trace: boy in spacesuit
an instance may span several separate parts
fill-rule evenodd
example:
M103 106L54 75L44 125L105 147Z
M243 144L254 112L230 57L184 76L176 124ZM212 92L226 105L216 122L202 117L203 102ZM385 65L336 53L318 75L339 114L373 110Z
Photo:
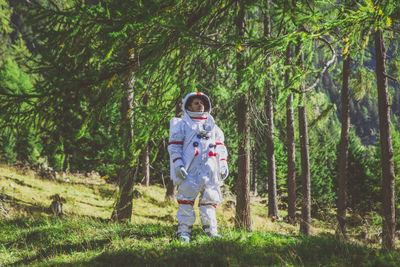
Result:
M179 206L177 214L178 222L178 234L181 240L189 243L191 235L191 229L195 221L195 215L193 207L196 198L200 193L199 204L199 208L201 221L204 230L207 235L215 237L219 237L215 210L218 203L222 202L222 195L220 189L222 182L228 175L227 152L224 142L224 136L222 131L215 123L214 118L210 115L211 109L211 103L209 99L205 94L198 92L191 92L184 98L182 107L185 114L180 118L173 117L170 122L170 131L168 151L169 151L171 163L171 178L178 187L177 198Z

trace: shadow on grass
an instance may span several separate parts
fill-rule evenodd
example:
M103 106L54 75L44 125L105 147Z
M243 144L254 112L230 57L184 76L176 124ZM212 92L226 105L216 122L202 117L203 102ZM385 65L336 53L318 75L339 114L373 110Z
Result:
M12 265L34 265L44 262L49 264L75 266L225 266L378 266L400 266L400 252L384 253L378 250L355 244L346 242L328 234L316 236L295 237L274 233L244 232L226 231L222 239L212 239L205 236L201 229L196 227L193 232L193 240L187 245L176 240L176 225L142 224L119 224L92 219L87 217L51 218L40 217L2 222L3 225L7 225L3 246L13 252L17 247L20 255L28 254L28 250L33 254L22 256ZM83 252L83 256L71 256L79 252ZM17 234L9 233L8 229L13 229Z
M42 189L36 186L31 185L26 183L23 181L16 178L11 177L7 176L3 176L2 178L4 178L8 180L10 180L19 185L31 188L33 188L37 189L42 190Z
M150 203L161 208L169 207L169 206L173 205L173 203L166 201L160 201L150 196L145 194L145 195L142 197L146 199L146 202Z
M142 225L109 223L98 220L94 220L88 217L80 217L75 222L71 217L65 220L58 218L46 218L42 217L27 219L24 217L7 221L7 225L19 234L10 234L4 237L3 248L12 250L27 251L19 255L28 254L28 247L31 254L34 250L34 255L26 255L11 263L13 265L30 265L62 255L72 254L77 252L100 251L110 246L112 247L111 243L117 240L128 240L132 243L139 240L149 242L155 238L174 235L176 227L172 226L161 226L157 224L140 224ZM91 227L92 231L91 235L82 236L82 230Z
M117 193L117 189L110 189L107 184L98 184L82 183L81 185L88 187L92 190L100 195L102 199L109 199L114 198L116 193ZM76 182L75 184L77 184Z
M110 189L103 185L99 185L101 186L97 186L98 191L101 197L105 199L107 199L114 198L117 191L116 189Z
M165 222L168 221L166 222L175 223L176 221L176 220L175 216L173 216L169 214L163 216L151 215L140 215L143 217L155 220L157 220Z
M20 199L13 197L15 196L10 196L6 194L2 193L2 196L5 197L3 201L5 203L7 203L15 209L17 210L26 212L31 215L44 212L44 213L49 212L49 208L39 205L30 203Z
M285 239L278 235L267 235L252 233L247 237L214 239L206 238L199 238L186 245L177 241L155 246L135 246L112 251L105 251L101 255L90 260L82 260L65 263L69 265L98 266L223 266L340 266L399 266L400 262L399 253L385 253L369 248L343 242L332 236L316 236L297 239L289 238Z
M70 254L73 252L78 252L87 251L89 247L92 251L103 247L107 244L110 243L110 239L99 239L97 240L92 240L82 243L62 244L58 244L47 248L43 248L37 251L35 256L25 258L13 263L13 265L29 265L34 262L43 260L52 256L59 255L60 253L65 254Z
M117 191L117 189L110 189L107 184L95 184L84 182L67 182L63 180L56 180L61 184L75 185L87 187L91 189L93 191L97 193L102 197L100 198L107 199L114 198Z
M79 200L75 200L76 203L79 203L94 207L100 208L102 209L107 207L104 205L98 205L91 203Z

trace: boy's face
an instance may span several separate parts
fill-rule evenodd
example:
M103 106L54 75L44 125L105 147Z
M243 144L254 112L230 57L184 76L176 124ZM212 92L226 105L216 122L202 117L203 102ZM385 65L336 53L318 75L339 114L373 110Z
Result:
M194 112L204 112L204 101L203 103L202 99L198 98L194 98L191 104L191 105L188 106L188 110Z

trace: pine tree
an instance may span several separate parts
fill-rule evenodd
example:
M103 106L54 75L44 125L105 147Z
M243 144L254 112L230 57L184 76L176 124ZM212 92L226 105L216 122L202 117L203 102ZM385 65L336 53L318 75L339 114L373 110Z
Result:
M351 71L350 66L351 59L349 53L345 58L343 62L343 71L342 78L343 82L341 94L341 124L342 122L341 131L340 144L338 172L338 187L337 214L339 225L340 230L344 237L347 237L346 224L346 189L348 173L348 156L350 116L349 114L350 110L350 90L349 86L350 82L350 75Z
M248 101L248 92L242 92L239 98L236 109L236 113L238 124L239 143L238 146L238 170L237 193L236 220L236 227L251 230L250 196L250 157L249 130ZM236 1L237 7L237 12L236 25L238 33L238 36L243 37L245 33L245 23L244 18L245 8L244 1L240 0ZM242 85L243 73L245 66L244 50L238 47L236 55L236 64L237 78L236 85L238 89Z
M275 165L274 144L274 124L273 101L273 94L272 85L267 78L265 85L265 91L266 97L265 106L267 121L266 130L267 152L268 184L268 216L275 219L279 217L278 207L277 203L276 180L276 169ZM269 0L267 0L267 11L268 13L264 15L264 34L267 38L271 38L271 21L270 14L271 4ZM271 65L269 57L266 64L267 68Z
M386 50L382 31L379 28L375 33L376 68L377 82L379 113L380 138L381 152L382 176L383 181L382 186L383 208L383 248L392 251L395 247L395 213L394 190L394 184L395 180L391 131L390 120L390 109L387 78L386 75Z

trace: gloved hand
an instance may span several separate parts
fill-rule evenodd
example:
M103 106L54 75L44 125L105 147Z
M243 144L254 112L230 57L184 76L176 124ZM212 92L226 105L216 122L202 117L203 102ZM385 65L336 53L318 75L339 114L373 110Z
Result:
M178 166L176 167L176 171L177 177L184 180L185 179L186 179L188 174L186 170L183 165Z
M221 167L220 171L221 179L224 180L228 177L229 172L227 167L226 166L222 166L224 167Z

